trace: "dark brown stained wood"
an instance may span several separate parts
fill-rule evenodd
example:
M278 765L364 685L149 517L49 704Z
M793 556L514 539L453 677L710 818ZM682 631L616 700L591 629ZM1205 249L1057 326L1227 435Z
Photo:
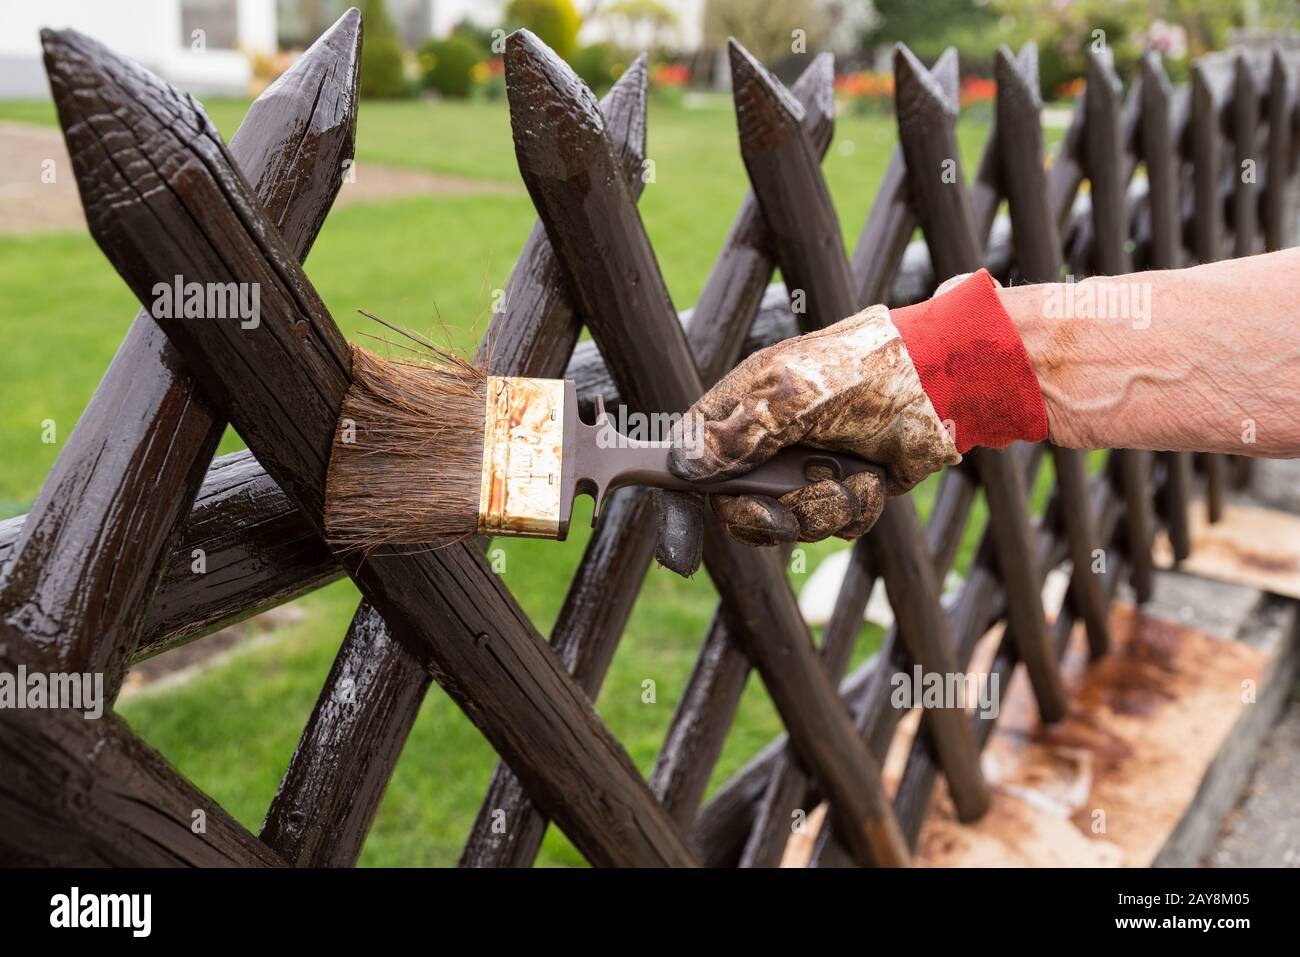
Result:
M644 489L628 488L617 491L605 506L598 529L589 540L580 566L590 572L576 576L552 632L551 644L562 663L592 701L596 699L630 615L654 551L654 515L650 498ZM517 776L503 763L495 771L460 859L461 867L530 867L539 851L548 820L533 804Z
M1225 156L1221 114L1231 100L1226 79L1197 60L1191 67L1192 106L1191 141L1194 203L1192 256L1196 262L1214 262L1226 255L1223 206L1218 200ZM1206 501L1209 520L1216 523L1222 515L1227 485L1227 462L1222 456L1208 454L1201 457L1206 473Z
M986 245L996 217L999 206L1007 191L1001 155L1006 151L1001 145L999 111L995 110L970 192L977 237ZM1038 53L1036 44L1031 41L1025 43L1016 56L1006 51L1011 70L1017 75L1033 78L1035 99L1037 97ZM949 102L958 102L958 93L944 88ZM938 64L931 68L931 75L937 75ZM1013 137L1010 143L1017 144Z
M1132 182L1140 158L1141 94L1141 73L1134 78L1120 105L1115 108L1118 113L1118 136L1121 161L1118 176L1123 184ZM1077 225L1077 234L1070 237L1070 243L1081 250L1080 260L1088 266L1078 271L1082 275L1097 274L1095 248L1097 244L1094 217L1085 217ZM1109 53L1099 54L1089 52L1089 57L1115 85L1115 95L1118 100L1121 88L1119 79L1113 68ZM1132 195L1125 194L1126 213L1125 223L1134 223ZM1083 160L1086 167L1091 144L1086 144ZM1129 270L1133 270L1133 253L1127 251ZM1088 104L1086 93L1083 99L1086 114Z
M704 865L710 867L737 867L761 804L765 799L774 770L783 766L789 754L789 737L782 732L766 745L718 790L711 800L702 808L693 825L690 840ZM881 659L877 654L861 663L840 685L839 693L846 705L855 713L859 710L873 676L881 666ZM810 809L821 803L822 797L814 781L809 781L809 787L799 806Z
M552 637L552 647L589 697L595 700L654 549L654 530L648 492L631 488L611 501L587 548ZM495 374L553 377L561 373L582 328L560 268L540 220L534 226L506 290L504 309L495 314L479 351ZM462 866L529 866L537 854L547 823L507 764L497 766L460 861ZM643 55L627 70L600 104L624 180L634 197L643 191L646 132L646 69Z
M643 411L684 411L704 389L635 207L614 169L614 161L594 98L568 67L528 31L517 31L506 41L507 86L519 168L570 283L576 303L631 407ZM831 797L835 813L851 823L852 850L860 863L906 864L908 856L898 839L876 768L818 661L782 566L770 552L738 545L709 520L705 528L704 561L737 629L742 645L759 670L803 760Z
M1109 55L1090 51L1088 55L1088 78L1084 96L1087 110L1086 163L1091 184L1093 230L1098 240L1094 247L1093 269L1097 275L1121 275L1131 271L1131 260L1127 247L1129 228L1126 195L1128 179L1124 172L1128 164L1120 115L1120 82ZM1153 567L1151 551L1155 529L1150 477L1152 457L1150 453L1116 449L1112 454L1120 468L1126 499L1127 546L1135 597L1140 604L1149 600L1153 586Z
M159 320L211 398L222 406L262 464L319 531L326 464L338 410L349 380L348 350L332 319L243 180L235 173L224 145L196 104L156 78L73 31L43 33L51 82L92 234L141 302L149 302L154 283L179 275L198 282L258 283L261 303L260 323L250 330L230 321ZM593 864L682 865L694 862L681 837L662 813L634 766L478 552L464 545L410 555L376 552L347 569L374 607L520 775L532 795ZM97 118L94 131L84 122L87 113ZM103 144L111 137L112 161Z
M601 520L583 556L551 638L552 646L594 701L651 560L656 532L646 491L630 489L615 496L602 512ZM703 378L710 382L733 364L772 272L765 227L751 192L743 202L695 309L699 319L686 322L687 337ZM545 818L533 808L507 767L497 768L461 858L462 866L525 866L533 862L545 830ZM806 123L823 153L829 141L834 111L832 61L828 54L816 57L796 83L793 91L808 107ZM661 790L662 780L652 773L651 786L671 817L684 825L695 811L717 751L696 774L699 793L668 787ZM716 615L705 644L717 640L730 649L734 644ZM730 721L729 711L716 738L718 750ZM671 742L683 712L679 706L669 738ZM616 409L622 398L611 394L607 407ZM604 366L592 342L589 357ZM739 652L733 652L741 661L742 681L747 669ZM704 699L713 708L719 707L715 696ZM601 107L608 121L611 109L606 102ZM618 131L611 122L611 136L617 144ZM505 828L493 827L504 816Z
M729 47L742 157L770 230L777 261L790 288L805 290L807 310L801 320L804 331L827 327L860 308L842 243L838 221L816 159L799 128L797 106L747 51L732 39ZM946 626L914 508L909 496L890 498L876 527L867 537L872 561L882 571L911 658L927 672L951 673ZM941 708L925 716L937 729L936 740L962 820L974 820L987 810L988 798L963 712ZM769 867L778 863L788 832L789 807L781 807L764 816L771 826L747 848L745 863Z
M686 827L697 811L746 684L750 663L738 645L725 609L721 606L716 610L650 776L651 786L674 820ZM763 299L757 277L769 278L774 267L766 225L752 189L744 201L687 329L688 342L699 367L702 383L712 383L740 357L731 351L730 330L746 319ZM818 153L823 155L831 139L834 110L832 62L830 56L818 56L791 89L805 108L802 126ZM734 257L750 268L749 277L740 283L727 275L726 259ZM790 315L790 325L777 334L782 338L798 332L783 288L779 297L784 316ZM708 330L729 316L737 316L711 334Z
M501 308L495 311L478 352L478 358L492 374L552 378L560 376L581 333L581 318L577 315L541 221L535 223L506 286ZM647 73L644 53L636 58L600 103L623 177L634 198L638 198L645 186Z
M1060 279L1063 266L1054 210L1049 207L1043 161L1043 138L1040 124L1041 100L1038 90L1037 64L1020 65L1004 46L997 51L995 67L997 86L996 114L1003 136L999 155L1015 238L1016 261L1021 277L1029 283L1054 282ZM1093 656L1103 655L1108 644L1107 609L1091 567L1093 549L1098 546L1087 493L1087 463L1081 450L1051 447L1060 493L1067 504L1061 513L1070 548L1072 566L1071 597L1086 624Z
M1267 105L1268 141L1264 194L1262 198L1264 245L1266 251L1275 251L1286 247L1289 227L1288 216L1292 214L1290 163L1292 129L1290 119L1295 114L1294 89L1290 67L1279 50L1274 50L1271 56Z
M1231 108L1231 128L1234 145L1234 159L1229 176L1232 187L1231 221L1233 233L1233 255L1238 257L1251 255L1263 249L1259 220L1260 180L1266 174L1264 169L1265 153L1259 141L1260 99L1261 91L1250 57L1244 52L1238 52L1234 60L1234 81ZM1253 462L1251 457L1234 455L1224 462L1233 488L1241 488L1248 482Z
M785 735L778 735L720 789L702 810L692 830L691 843L707 867L733 866L738 862L746 836L786 744ZM974 648L974 644L1006 611L990 534L986 530L957 606L949 612L954 632L964 636L959 648ZM871 711L874 684L884 668L888 652L883 651L862 663L841 685L840 694L856 715ZM1101 542L1111 542L1122 513L1122 499L1115 494L1111 481L1093 479L1089 490ZM1055 535L1053 515L1061 505L1059 490L1049 503L1043 526L1037 533L1039 554L1044 558L1043 567L1053 567L1067 556L1068 546ZM907 792L909 803L919 803L925 776L920 773L930 752L923 748L913 748ZM1053 646L1060 650L1077 618L1068 602L1056 619L1052 633ZM818 842L813 862L816 867L823 858L834 858L827 863L844 863L844 856L829 841ZM1123 561L1111 561L1103 578L1103 595L1109 603ZM1035 475L1042 456L1033 453L1022 457L1029 477ZM803 798L803 807L813 807L822 799L813 784ZM980 721L976 726L981 745L993 728L992 723ZM931 760L929 786L933 784L935 770Z
M359 606L315 708L274 799L259 837L294 866L353 866L432 678L407 648L391 636L380 615L365 601Z
M142 613L157 585L226 424L195 384L175 349L142 309L60 455L23 527L0 592L0 616L42 646L53 667L62 670L104 672L107 697L114 698L139 640ZM342 182L343 165L353 154L360 18L354 9L342 17L276 84L255 101L231 145L232 155L283 232L290 250L304 259ZM96 127L101 120L91 112L88 122Z
M868 304L887 302L916 225L916 218L909 201L910 193L906 178L907 172L901 146L896 145L851 259L851 271L857 283L857 298L859 303ZM933 65L932 74L948 94L954 99L959 95L958 52L950 46ZM925 283L927 288L933 288L933 276L929 275Z
M133 661L140 661L298 597L345 576L343 568L295 506L248 451L215 458L171 556L145 618ZM204 572L195 574L195 563L201 559Z
M139 740L119 718L106 711L99 719L87 720L80 711L2 708L0 712L0 857L2 866L231 866L246 867L283 865L282 860L173 769L159 754ZM9 626L0 623L0 671L14 673L19 663L13 656L29 647ZM197 834L194 827L201 819L204 825Z
M284 603L341 578L346 572L293 504L248 451L241 451L217 458L212 463L146 613L132 664ZM591 420L595 394L601 394L611 409L622 402L592 341L581 343L564 377L577 379L581 390L578 398L585 417ZM771 285L772 301L761 309L739 351L739 358L798 332L782 284ZM0 569L11 558L26 516L0 521ZM197 575L192 568L201 556L207 572ZM699 332L711 323L702 322L695 330ZM687 309L688 337L692 336Z
M960 667L966 668L977 642L997 621L1005 618L1007 596L999 581L996 566L996 549L990 533L986 531L967 575L966 584L950 614L953 632L957 637L956 654ZM910 840L916 841L938 772L930 749L925 746L925 729L913 744L895 800L901 822ZM1114 493L1113 478L1093 479L1088 492L1097 521L1098 542L1112 543L1122 510L1122 499ZM1054 567L1067 557L1069 547L1056 532L1058 513L1064 505L1060 488L1049 502L1042 525L1036 533L1035 549L1042 568ZM844 863L843 854L825 830L814 849L813 866L839 866ZM995 666L1002 688L1009 681L1018 657L1010 635L1004 637ZM1062 608L1053 627L1051 640L1059 657L1076 618L1069 602ZM879 679L881 671L877 668L871 676L863 676L866 683L858 709L863 713L889 713L874 706L880 695L870 679ZM1023 447L1021 458L1028 482L1033 482L1041 462L1043 446ZM1103 577L1102 594L1108 604L1113 598L1114 582L1122 561L1111 560ZM974 723L981 748L990 736L997 719L975 718ZM702 848L703 835L693 835L692 841ZM716 851L711 849L703 853L707 861Z
M1058 145L1047 172L1048 206L1055 212L1057 228L1064 234L1068 224L1073 201L1085 177L1083 166L1084 141L1086 121L1086 111L1083 97L1077 97L1070 124Z
M1146 167L1151 225L1151 238L1147 266L1153 269L1173 269L1182 266L1182 251L1179 197L1182 169L1176 150L1172 95L1172 90L1158 55L1150 51L1141 60L1142 91L1141 154ZM1192 456L1186 453L1164 453L1160 457L1167 471L1165 516L1174 557L1181 562L1190 554L1190 511L1192 476Z
M970 587L964 591L956 615L983 625L961 630L969 638L957 651L964 668L978 641L1005 610L999 606L1002 598L995 589L983 587L979 579L990 580L994 558L992 550L982 546L972 567ZM923 824L926 806L937 775L929 756L917 741L911 751L895 798L900 820L911 840L916 840ZM1107 481L1097 481L1090 490L1095 513L1099 515L1099 540L1108 543L1112 540L1118 520L1118 509L1112 506L1116 499ZM997 675L1000 687L1007 688L1019 654L1010 635L1004 635L989 675ZM1036 552L1046 568L1063 557L1050 525L1046 523L1036 538ZM1059 627L1063 618L1073 624L1074 617L1067 603L1052 630L1053 646L1059 656L1063 653L1070 629ZM976 717L972 719L982 749L996 725L996 717ZM1112 562L1102 582L1102 593L1108 604L1112 599L1114 584L1112 577L1121 562ZM1049 504L1049 512L1059 509L1062 504L1059 495ZM1038 467L1035 460L1028 463L1031 473Z
M907 160L913 200L938 276L945 277L979 269L982 257L969 200L962 177L955 135L956 112L924 66L902 45L895 52L895 69L900 138ZM970 454L983 485L989 508L989 522L998 542L999 565L1011 598L1009 626L1017 636L1043 721L1052 722L1064 716L1067 704L1057 662L1048 643L1042 606L1037 584L1042 579L1032 554L1027 492L1023 476L1007 450L977 449ZM944 182L947 164L955 164L957 182Z
M1264 175L1265 159L1258 151L1258 127L1260 116L1260 98L1250 60L1245 52L1238 52L1234 59L1234 79L1232 103L1232 134L1234 146L1234 161L1231 174L1233 184L1232 225L1234 239L1233 256L1248 256L1262 249L1257 239L1258 230L1259 180Z

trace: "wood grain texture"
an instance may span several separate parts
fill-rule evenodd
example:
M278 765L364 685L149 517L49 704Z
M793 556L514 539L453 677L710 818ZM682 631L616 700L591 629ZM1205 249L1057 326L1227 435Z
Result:
M1194 261L1202 263L1217 261L1227 254L1224 208L1219 199L1226 149L1223 139L1223 112L1232 101L1230 80L1198 61L1191 68L1191 118L1190 137L1193 192L1193 223L1191 253ZM1206 507L1211 522L1221 519L1228 484L1227 463L1223 456L1208 454L1199 457L1206 474ZM1135 574L1144 574L1143 569L1135 569Z
M1109 55L1090 51L1088 57L1088 78L1085 96L1087 123L1086 167L1092 186L1092 227L1097 238L1092 265L1097 275L1121 275L1131 271L1132 261L1128 250L1129 226L1126 191L1134 163L1128 158L1121 115L1121 85ZM1112 454L1123 477L1126 499L1127 549L1131 566L1132 583L1138 603L1147 601L1152 593L1154 568L1151 555L1155 526L1151 487L1152 454L1133 450L1116 450Z
M742 156L771 233L777 259L788 286L806 291L805 332L825 327L860 309L829 193L813 155L799 127L795 105L749 53L733 40L729 46ZM880 569L912 657L925 671L946 674L952 670L948 655L946 626L914 507L909 496L890 498L875 528L866 537L872 562ZM941 709L926 717L933 721L957 806L964 821L975 819L987 811L988 797L976 760L975 744L961 711ZM747 847L745 862L761 866L776 865L789 834L788 821L793 806L766 810L762 819L770 824L782 820L784 828L767 827ZM794 781L785 790L801 790Z
M432 677L407 647L393 638L379 613L366 602L360 604L260 831L260 838L294 866L352 866L356 861Z
M910 171L925 171L909 176L918 215L938 276L945 277L979 269L983 258L969 199L959 167L955 131L956 110L924 66L903 46L895 54L895 71L899 116L899 134ZM1005 585L1012 596L1010 625L1022 645L1022 656L1033 685L1040 712L1046 722L1059 720L1066 711L1066 695L1057 663L1048 643L1041 600L1036 583L1042 579L1032 554L1027 489L1009 450L975 449L970 456L979 475L989 507L990 523L999 543L998 554ZM946 182L941 173L946 162L958 163L956 182Z
M581 561L552 634L552 644L593 700L596 696L650 561L656 534L645 490L628 490L609 501ZM734 363L772 271L764 225L751 192L742 203L693 313L699 321L685 321L687 338L704 377L714 377ZM526 797L507 768L496 771L461 859L462 866L520 866L533 862L544 831L544 817L525 805ZM819 56L805 71L793 89L809 106L808 125L824 151L834 111L830 56ZM642 129L645 123L626 120L620 113L632 109L644 110L644 96L601 101L615 155L623 154L624 129ZM693 813L700 797L663 785L658 762L650 784L670 815L683 824L682 807ZM634 198L642 184L639 165L620 161ZM593 341L588 343L585 357L594 372L605 368ZM710 760L700 762L699 794L717 753ZM608 406L615 409L622 400L614 391L608 397ZM572 376L586 389L587 373ZM716 640L731 644L725 630ZM504 817L506 829L492 826ZM593 409L584 408L586 419L592 419ZM726 726L716 739L720 748ZM606 373L600 381L613 386Z
M1274 50L1270 59L1269 81L1267 103L1267 120L1268 126L1266 179L1262 201L1263 217L1264 247L1266 251L1275 251L1285 247L1292 230L1288 217L1292 214L1292 178L1290 174L1291 136L1291 119L1295 112L1295 86L1292 71L1280 50Z
M140 639L142 618L226 425L194 381L178 353L143 309L61 452L23 529L0 591L0 615L44 647L54 665L65 670L105 672L108 695L114 696ZM282 78L254 102L231 145L232 154L299 259L306 255L340 186L343 163L353 155L360 21L355 10L341 18Z
M1146 266L1153 269L1175 269L1183 264L1179 203L1182 169L1177 152L1173 93L1158 54L1149 51L1141 60L1141 121L1139 145L1147 174L1151 239ZM1190 554L1190 518L1192 475L1192 456L1187 453L1164 453L1159 456L1168 474L1163 512L1175 560L1183 560Z
M92 234L141 302L149 302L154 283L178 275L200 282L257 283L262 311L256 329L229 321L158 320L211 396L225 410L259 460L319 531L326 469L337 414L350 377L347 347L324 306L234 167L220 139L197 105L154 77L72 31L43 34L56 98ZM347 563L349 572L386 621L515 769L535 799L596 864L690 864L694 860L626 755L485 562L471 547L458 546L412 555L378 552Z
M999 156L1016 243L1016 262L1022 279L1032 283L1059 281L1063 266L1055 213L1050 206L1043 160L1043 137L1040 123L1041 103L1036 63L1017 63L1004 47L996 54L995 73L998 86L996 105L998 125L1004 136ZM1087 467L1085 454L1080 450L1051 447L1060 496L1068 503L1061 513L1072 561L1071 596L1087 626L1089 644L1094 657L1105 653L1109 640L1107 608L1092 570L1094 548L1099 547L1087 492Z
M653 551L655 532L647 489L628 489L611 498L583 555L551 637L552 648L594 702L626 624ZM558 376L570 359L582 324L542 222L536 222L507 286L506 307L495 316L479 352L497 375ZM514 774L504 762L495 769L460 859L461 867L530 866L538 853L548 823ZM636 198L644 188L647 77L643 55L622 76L600 104L625 184Z
M651 786L674 819L685 827L694 818L736 712L749 672L750 662L739 648L724 605L719 605L714 612L701 650L678 704L650 777ZM687 338L703 384L712 384L739 359L738 347L746 327L757 329L765 295L762 288L775 269L769 232L752 188L743 202L700 299L687 326ZM803 107L801 126L819 158L824 155L831 139L834 118L833 65L828 55L816 57L789 91ZM782 339L797 333L797 324L790 310L788 296L783 288L776 298L789 322L777 335ZM746 341L739 351L748 352L752 343Z
M702 391L702 384L636 210L619 176L593 97L563 62L526 31L517 31L506 42L507 85L519 168L570 282L574 297L630 406L643 411L683 411ZM781 565L768 553L739 546L709 521L705 531L705 564L736 624L743 630L743 646L759 669L803 759L832 796L838 812L854 823L852 842L857 860L904 863L908 855L897 840L875 767L820 666Z

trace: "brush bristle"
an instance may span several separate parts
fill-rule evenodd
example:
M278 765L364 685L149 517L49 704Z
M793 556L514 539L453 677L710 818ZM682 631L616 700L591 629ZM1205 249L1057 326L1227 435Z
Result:
M486 392L485 374L464 359L439 350L426 362L387 360L355 345L352 349L352 383L343 403L328 470L324 521L327 537L334 548L365 551L380 545L401 544L440 546L472 536L477 530L481 481Z

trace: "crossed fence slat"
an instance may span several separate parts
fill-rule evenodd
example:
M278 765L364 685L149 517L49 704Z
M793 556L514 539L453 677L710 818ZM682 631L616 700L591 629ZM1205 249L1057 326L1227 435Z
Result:
M732 41L730 53L742 155L771 231L778 264L788 286L805 293L805 329L824 328L859 308L830 196L808 144L803 140L792 105L758 63ZM945 622L910 495L890 498L875 528L866 536L874 566L879 568L897 612L910 657L928 672L950 673ZM988 796L975 756L974 742L959 710L939 709L928 714L962 820L975 820L987 810ZM789 808L769 803L769 812L762 817L743 862L776 864L789 831ZM829 649L838 658L846 657L848 649ZM800 791L798 774L795 781L786 786Z
M0 524L4 658L107 670L114 690L129 664L349 573L365 594L257 841L119 724L3 716L3 749L21 773L0 805L0 848L10 859L134 863L354 863L424 692L436 677L503 756L462 864L529 864L552 818L594 864L695 863L716 863L773 864L781 857L790 811L828 796L832 815L814 850L814 864L902 862L914 844L941 764L963 819L982 813L977 753L994 725L941 710L926 713L890 809L877 771L901 715L881 695L893 669L915 660L929 670L964 669L977 641L997 620L1009 623L992 668L1005 679L1025 661L1046 721L1066 708L1056 663L1076 619L1083 620L1094 655L1105 651L1105 610L1123 573L1132 573L1140 600L1148 592L1156 491L1177 557L1185 555L1190 457L1113 452L1109 473L1090 481L1081 453L1053 449L1058 485L1035 531L1024 491L1038 473L1045 445L974 454L975 464L947 471L924 532L907 498L894 500L877 528L856 545L822 648L814 650L776 555L736 547L709 527L705 561L723 599L648 787L591 709L649 560L655 533L647 492L626 489L608 502L547 649L471 544L423 557L381 553L363 565L333 557L318 536L323 467L347 370L346 347L298 266L338 187L338 165L351 154L360 17L352 10L256 104L231 149L261 194L253 198L202 113L157 81L74 34L47 34L47 59L93 234L142 300L158 278L254 280L269 290L260 337L140 317L30 516ZM910 264L909 290L979 265L1002 197L1011 205L1014 277L1040 282L1061 272L1059 228L1069 224L1072 254L1102 273L1124 265L1131 232L1151 267L1176 265L1183 215L1191 215L1197 252L1241 254L1286 243L1297 158L1295 76L1279 54L1267 70L1239 55L1228 83L1197 65L1186 119L1196 191L1191 210L1178 210L1180 117L1155 59L1121 110L1113 67L1094 55L1088 92L1048 174L1042 173L1035 50L998 53L998 115L970 190L928 174L936 159L955 159L955 51L927 71L905 51L898 52L900 141L849 268L817 160L831 138L830 59L819 58L795 87L806 111L738 47L733 52L742 153L753 184L685 332L673 312L634 206L645 128L644 67L638 63L604 101L605 124L580 83L530 36L514 36L506 61L521 168L540 214L479 357L497 374L567 375L644 410L678 410L748 350L891 297L913 224L923 224L930 258ZM752 661L793 737L776 740L696 813ZM132 810L101 800L39 849L34 795L86 793L93 772L132 797ZM875 577L882 576L899 619L880 652L836 690ZM945 613L934 592L953 562L978 486L990 501L990 520L956 604ZM562 177L549 179L520 129L565 143L554 157L600 182L593 206L580 206ZM93 581L116 553L130 558L100 605L67 603L71 568ZM127 429L105 419L125 370L155 372ZM1068 602L1048 629L1039 597L1044 571L1068 558L1074 563ZM761 303L774 265L810 299L808 314ZM223 425L228 412L253 450L208 463ZM1105 549L1123 523L1127 549L1096 576L1080 562L1094 543ZM218 578L185 574L187 551L210 545ZM1229 175L1236 164L1266 156L1264 189ZM110 507L65 501L78 480L103 489ZM151 480L179 490L167 503L146 504L138 490ZM62 766L93 744L107 756L96 769ZM204 836L179 826L198 807L217 823ZM1207 462L1211 501L1226 488L1227 466ZM1090 213L1070 213L1083 177L1092 179ZM1127 185L1140 160L1148 166L1149 190L1130 196ZM608 359L574 345L585 321ZM491 836L490 811L507 808L508 838ZM182 438L160 459L147 457L170 427ZM635 334L648 333L658 353L632 348ZM104 527L98 541L57 533ZM609 262L583 260L593 239Z
M552 644L592 698L596 697L651 559L655 533L648 492L626 488L611 498L583 555L552 634ZM699 317L686 324L686 335L703 380L712 381L732 365L772 271L765 229L752 194L744 199L694 312ZM461 858L462 866L525 866L533 862L544 832L545 819L537 812L506 765L497 768ZM834 108L829 56L818 57L794 85L794 92L809 104L808 125L824 151L829 141ZM659 762L650 778L651 787L674 820L685 807L693 814L708 775L674 776L661 771L667 762ZM739 659L721 618L717 617L706 643L716 639ZM696 758L687 767L713 766L701 759L700 748L674 750L666 746L663 753ZM639 162L629 169L628 187L636 194L644 183ZM640 76L640 108L644 125L644 75ZM519 320L495 319L504 331ZM622 404L621 396L609 395L610 409ZM505 831L495 825L501 814L510 825ZM615 122L606 109L615 143ZM719 749L725 731L715 736ZM705 701L716 701L716 694L703 696ZM507 295L507 309L516 306Z
M619 180L611 174L609 152L590 94L564 63L528 33L516 33L507 45L507 83L520 170L567 275L577 303L630 407L645 412L683 410L704 390L640 220ZM740 643L760 673L803 759L834 799L836 813L848 819L853 853L859 862L901 863L907 858L885 798L877 769L819 664L781 563L768 551L745 548L724 534L711 520L704 521L704 563L725 604Z
M1181 169L1177 154L1173 94L1159 57L1152 52L1141 59L1141 106L1140 149L1147 174L1150 232L1147 266L1153 269L1178 268L1183 262L1180 220L1178 206ZM1190 509L1192 478L1192 456L1187 453L1163 453L1159 457L1164 464L1167 476L1167 503L1164 511L1172 550L1176 560L1184 560L1191 552Z
M222 405L263 465L319 531L325 472L337 411L348 382L348 349L320 300L231 165L219 138L194 104L82 37L47 33L52 76L69 85L68 95L56 96L94 236L143 303L161 278L182 275L205 281L257 283L263 293L261 323L256 330L231 329L222 324L162 323L209 395ZM388 622L528 783L534 797L592 861L608 864L692 863L692 857L625 754L483 560L467 545L414 555L379 552L347 563L349 572ZM116 151L136 163L119 173L99 138L78 135L81 107L93 88L98 101L110 96ZM149 112L146 102L168 112L197 133L183 143ZM208 237L222 237L220 253Z

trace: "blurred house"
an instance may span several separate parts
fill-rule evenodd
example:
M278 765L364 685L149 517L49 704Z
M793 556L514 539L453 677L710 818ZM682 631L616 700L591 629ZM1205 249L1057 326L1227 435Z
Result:
M40 98L49 96L38 33L41 27L72 27L129 56L180 87L197 94L247 94L253 77L252 56L273 54L277 48L277 0L132 0L128 3L110 3L103 0L43 0L39 3L0 3L0 98Z

